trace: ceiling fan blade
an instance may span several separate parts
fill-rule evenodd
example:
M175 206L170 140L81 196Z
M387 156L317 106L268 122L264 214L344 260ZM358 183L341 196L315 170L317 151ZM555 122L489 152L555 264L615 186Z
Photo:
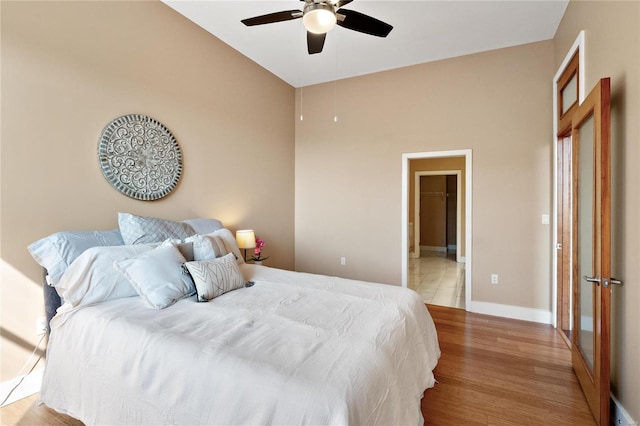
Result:
M354 0L339 0L333 5L337 8L339 8L343 6L352 2Z
M307 36L308 54L314 54L322 52L326 36L326 33L321 34L317 34L309 32L307 32Z
M247 26L250 26L266 24L290 20L299 18L302 16L303 12L299 10L288 10L254 17L241 20L241 22Z
M338 19L337 24L345 28L380 37L386 37L394 27L384 22L364 14L351 10L341 9L337 11L337 17Z
M335 3L332 1L328 1L328 3L331 3L337 8L341 7L347 4L352 2L354 0L337 0L339 1L335 1ZM306 0L305 0L301 0L299 1L306 2Z

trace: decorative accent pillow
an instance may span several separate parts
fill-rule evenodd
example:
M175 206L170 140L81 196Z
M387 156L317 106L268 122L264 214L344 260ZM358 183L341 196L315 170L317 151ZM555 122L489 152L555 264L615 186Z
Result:
M188 262L185 265L189 271L195 284L198 302L204 302L209 301L227 292L243 287L245 283L233 253L230 253L222 257L212 260Z
M223 242L220 237L211 235L200 235L196 234L186 239L185 242L193 244L193 257L191 260L201 261L206 260L211 260L220 257L229 253L226 249Z
M62 277L56 287L57 292L62 298L67 308L96 303L114 299L136 296L139 295L127 279L127 278L114 269L114 262L130 258L150 251L157 247L158 243L148 244L96 247L90 248L85 251L71 264Z
M33 243L28 246L28 250L36 262L46 269L48 273L51 285L56 286L71 263L86 250L93 247L102 246L119 246L125 244L118 229L108 231L92 231L60 232L52 234Z
M162 309L170 306L180 299L195 294L195 289L189 277L182 273L181 266L186 260L174 244L169 241L154 249L132 258L119 261L114 263L114 267L124 275L142 298L148 305L156 309Z
M240 264L245 262L242 257L235 238L231 232L227 229L222 229L209 234L203 235L197 234L185 239L185 242L193 242L194 260L198 261L211 260L225 255L232 252L236 258L236 261Z
M118 213L118 221L121 234L125 244L134 244L158 242L164 241L167 239L178 239L183 240L191 235L195 233L192 227L186 223L151 217L143 217L125 213Z

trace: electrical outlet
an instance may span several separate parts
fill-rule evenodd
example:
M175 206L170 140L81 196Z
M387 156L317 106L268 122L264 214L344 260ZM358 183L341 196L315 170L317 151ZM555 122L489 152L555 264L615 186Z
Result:
M345 266L346 264L346 257L341 257L340 260L340 265Z
M48 327L46 317L38 317L36 321L35 330L36 328L36 335L42 335L48 332Z
M491 274L491 284L498 284L498 274Z

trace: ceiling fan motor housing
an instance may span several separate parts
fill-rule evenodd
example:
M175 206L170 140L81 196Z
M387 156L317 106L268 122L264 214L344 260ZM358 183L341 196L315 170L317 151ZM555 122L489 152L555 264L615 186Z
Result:
M326 33L335 27L337 20L334 6L323 2L318 3L306 3L304 8L303 23L307 31L317 34L322 34Z

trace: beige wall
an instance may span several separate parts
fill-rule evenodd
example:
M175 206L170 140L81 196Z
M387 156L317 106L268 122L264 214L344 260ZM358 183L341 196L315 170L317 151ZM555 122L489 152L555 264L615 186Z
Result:
M640 262L640 227L638 219L640 210L640 109L640 2L635 1L627 2L604 1L593 2L571 1L567 9L555 36L554 61L557 70L580 30L585 30L586 78L587 94L600 78L611 77L612 163L612 274L624 281L624 286L614 288L612 298L612 391L636 422L640 420L640 325Z
M447 157L445 158L433 158L415 159L409 161L409 222L414 222L415 204L415 173L421 171L433 171L456 170L460 170L461 188L460 201L461 199L461 242L460 255L465 257L465 240L466 234L465 230L466 210L466 182L465 157Z
M541 224L541 213L551 213L551 162L552 100L551 81L554 73L553 42L546 41L343 80L337 83L337 123L333 123L334 83L304 87L304 121L296 121L296 269L400 285L401 278L401 170L403 153L464 149L473 149L473 300L550 310L551 226ZM491 273L500 273L500 285L490 285ZM347 257L347 265L340 266L340 256Z
M293 269L294 171L294 89L160 2L5 2L1 3L2 73L1 185L2 331L12 333L27 346L35 343L35 320L43 313L40 269L25 249L29 243L56 231L116 228L118 211L180 220L195 217L219 217L229 228L252 227L267 243L265 250L271 266ZM183 153L184 173L174 193L156 202L136 201L118 193L103 177L97 163L97 140L104 126L112 119L126 113L145 113L163 122L177 138ZM2 338L2 381L16 374L29 352Z

